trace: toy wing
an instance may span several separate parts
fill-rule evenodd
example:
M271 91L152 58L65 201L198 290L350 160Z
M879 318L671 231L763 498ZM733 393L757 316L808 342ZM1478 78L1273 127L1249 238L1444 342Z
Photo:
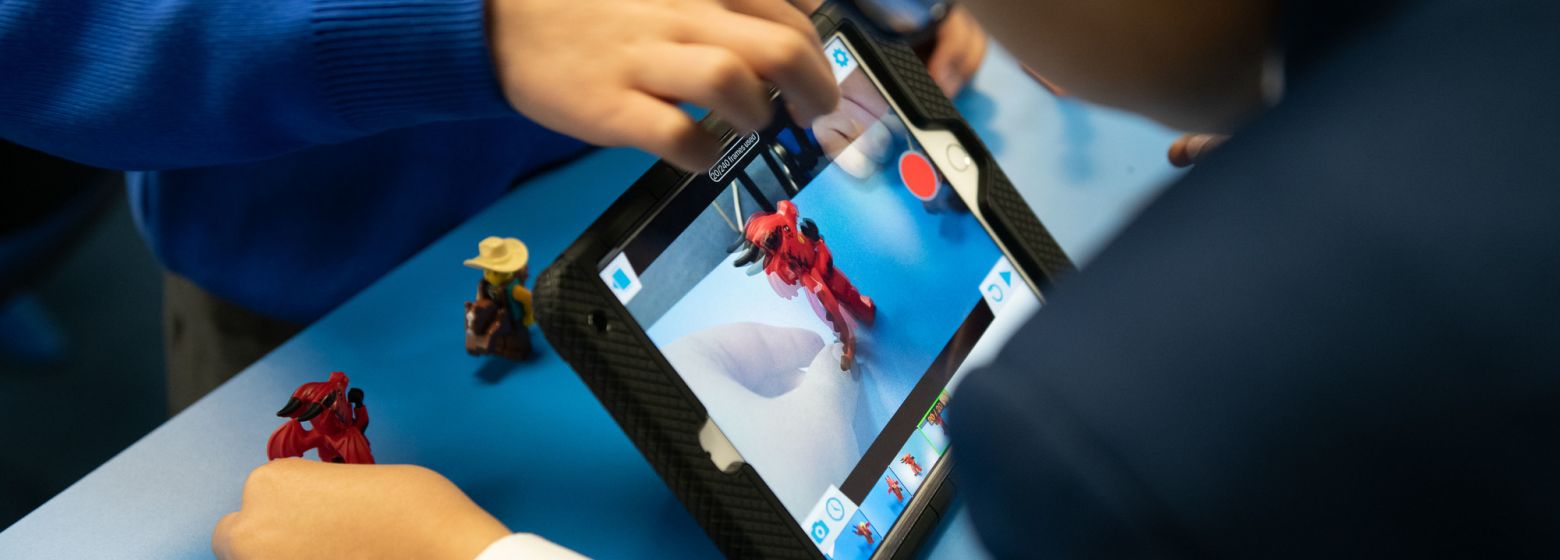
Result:
M343 461L352 464L374 464L375 460L372 455L369 442L363 434L355 429L346 429L342 435L332 438L330 442L335 449L339 452Z
M268 458L272 460L287 457L301 457L306 450L316 447L316 436L312 432L305 430L301 423L295 419L290 419L275 430L268 440L267 447Z
M799 284L788 283L781 279L773 273L769 273L767 276L769 283L774 291L781 297L788 300L794 298L800 290Z

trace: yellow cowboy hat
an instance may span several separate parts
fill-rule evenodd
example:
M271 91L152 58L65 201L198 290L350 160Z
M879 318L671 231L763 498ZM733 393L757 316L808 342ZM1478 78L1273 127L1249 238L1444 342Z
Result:
M464 261L465 266L501 273L514 273L527 266L529 257L527 248L519 239L510 238L488 237L479 243L479 256Z

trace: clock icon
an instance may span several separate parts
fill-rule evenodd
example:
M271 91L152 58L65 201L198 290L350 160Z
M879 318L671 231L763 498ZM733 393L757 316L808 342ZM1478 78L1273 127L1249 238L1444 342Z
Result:
M844 507L842 502L837 498L830 498L826 503L826 507L827 515L832 519L836 521L843 520L844 516Z

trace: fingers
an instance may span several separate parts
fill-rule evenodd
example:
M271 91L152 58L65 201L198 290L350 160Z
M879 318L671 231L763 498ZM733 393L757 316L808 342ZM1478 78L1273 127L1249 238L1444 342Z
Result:
M296 457L289 457L270 461L252 470L248 475L244 483L241 510L261 504L280 490L294 488L301 483L307 483L312 480L309 476L318 476L318 473L308 472L324 468L325 464Z
M246 536L243 523L245 512L264 511L276 492L292 483L289 479L294 471L307 466L308 461L290 458L271 461L251 471L244 482L240 511L227 514L219 520L213 530L211 540L212 552L223 560L244 557L245 542L251 539L253 534Z
M799 11L809 15L816 11L822 4L824 0L791 0L791 2Z
M812 127L816 137L824 151L833 159L837 158L849 144L859 138L876 119L870 112L851 98L847 98L842 101L840 108L835 112L815 120Z
M239 520L239 512L233 512L222 517L218 522L212 533L211 546L213 554L220 559L227 560L237 557L233 550L232 544L234 539L233 537L236 532L235 528Z
M505 94L515 109L543 126L601 145L631 146L652 152L685 169L704 169L718 156L718 140L698 127L675 103L688 101L713 109L737 127L755 129L768 125L774 115L768 95L772 83L786 96L785 103L797 122L808 122L835 109L840 93L808 17L784 0L662 0L654 2L589 2L561 7L544 19L514 8L493 10L493 48ZM307 405L294 412L308 415Z
M941 24L938 33L937 44L928 62L928 69L934 80L947 96L954 97L978 70L985 56L988 40L984 31L970 13L962 7L956 7Z
M694 171L706 169L713 164L720 148L718 139L698 126L688 115L671 103L641 92L628 92L615 105L614 113L608 118L604 128L611 132L606 144L632 146L657 155L686 170Z
M744 61L757 75L774 83L785 97L796 122L809 122L815 118L833 111L839 100L839 90L815 34L806 35L784 25L722 10L712 10L698 18L688 18L684 32L686 42L703 43L728 48Z
M267 479L271 476L271 470L276 463L287 459L283 459L269 462L254 469L248 474L243 485L240 509L254 505L264 492L264 487L268 484Z
M853 111L853 117L865 123L881 119L889 110L888 101L864 73L854 72L840 83L842 99L835 112Z
M1191 166L1199 162L1230 138L1228 136L1213 134L1187 134L1176 140L1172 145L1169 152L1169 159L1174 166L1183 168Z
M293 458L286 458L271 461L252 470L247 476L243 485L241 509L254 506L258 501L264 497L273 480L278 476L276 472L279 468L285 468L284 464L292 462Z
M649 63L639 65L636 78L639 87L655 97L688 101L713 110L736 128L747 131L762 129L774 118L768 88L754 71L730 50L702 45L657 44L644 47L640 52L652 61L678 60L679 65Z
M1021 63L1020 66L1027 75L1038 83L1052 94L1059 97L1063 97L1068 95L1065 90L1051 81L1029 66Z
M790 27L813 41L818 51L822 51L822 43L809 16L821 3L804 1L795 3L784 0L723 0L723 5L732 11L749 15Z

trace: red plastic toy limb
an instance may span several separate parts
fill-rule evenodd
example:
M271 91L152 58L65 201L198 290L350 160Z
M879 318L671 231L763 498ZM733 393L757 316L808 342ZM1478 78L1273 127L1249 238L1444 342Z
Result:
M892 478L885 479L887 486L887 490L890 494L895 496L897 501L904 502L903 488L901 484L896 480Z
M900 458L900 462L909 466L913 476L920 476L923 469L913 455L907 453L904 456Z
M854 528L854 534L864 537L869 545L875 544L875 538L873 535L869 522L864 521L857 524Z
M341 372L334 372L327 381L306 383L299 387L277 415L289 419L269 437L267 448L268 457L272 460L285 457L302 457L309 449L316 449L321 461L363 464L374 464L369 442L364 434L368 425L368 412L363 403L363 392L359 389L349 389L347 376ZM302 422L309 422L313 429L306 429Z
M777 293L786 298L793 297L796 286L805 289L820 312L822 318L838 336L844 346L840 369L849 371L854 362L856 339L845 314L870 327L875 321L876 307L871 298L861 294L845 274L836 268L829 247L824 241L815 223L810 220L798 220L798 211L793 202L786 200L778 203L776 212L758 212L749 218L744 231L745 253L734 262L741 268L762 259L763 267Z

